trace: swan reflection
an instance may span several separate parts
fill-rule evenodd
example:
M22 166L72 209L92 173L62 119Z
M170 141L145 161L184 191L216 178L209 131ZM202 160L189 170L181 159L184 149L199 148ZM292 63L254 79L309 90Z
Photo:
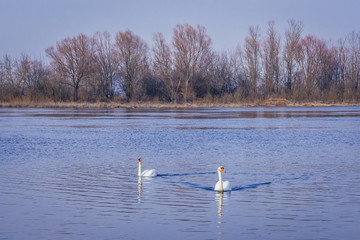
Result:
M223 202L227 200L231 193L229 192L216 192L216 193L215 197L218 203L218 209L217 214L218 212L217 221L217 226L219 238L221 238L221 237L223 233L223 228L222 224L224 223L224 219L225 215L223 211L224 206Z
M141 197L142 187L142 178L140 175L138 178L138 203L142 202L141 201Z
M217 194L216 192L216 197L218 200L218 223L220 224L222 223L221 220L223 217L222 209L223 207L223 198L224 192L218 192Z

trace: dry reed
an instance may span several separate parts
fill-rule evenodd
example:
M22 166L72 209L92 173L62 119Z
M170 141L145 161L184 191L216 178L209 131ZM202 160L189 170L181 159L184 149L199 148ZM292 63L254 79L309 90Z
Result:
M348 102L329 103L319 102L292 102L285 99L267 99L267 100L255 102L226 103L222 103L202 102L184 103L176 104L178 103L145 102L131 102L127 103L113 102L97 102L93 103L87 102L60 102L44 101L40 102L24 101L19 100L8 102L0 102L0 107L5 108L64 108L87 109L103 109L126 108L203 108L226 107L273 107L277 106L286 107L312 107L335 106L359 106L360 103Z

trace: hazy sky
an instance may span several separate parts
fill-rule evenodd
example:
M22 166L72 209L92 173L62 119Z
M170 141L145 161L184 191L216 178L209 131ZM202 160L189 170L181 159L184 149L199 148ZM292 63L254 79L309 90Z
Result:
M250 25L259 25L263 37L266 31L268 22L272 19L283 40L284 32L288 25L287 20L292 19L304 22L304 35L311 34L323 39L335 42L341 37L345 37L351 31L360 31L360 0L237 0L147 0L54 0L0 0L0 58L6 54L16 57L21 53L25 53L35 57L46 57L45 49L66 37L72 37L82 33L91 36L97 31L108 31L114 36L117 32L129 29L144 39L150 47L153 43L153 33L162 32L169 43L171 41L173 28L178 24L204 25L213 41L213 47L216 51L234 49L238 43L243 44Z

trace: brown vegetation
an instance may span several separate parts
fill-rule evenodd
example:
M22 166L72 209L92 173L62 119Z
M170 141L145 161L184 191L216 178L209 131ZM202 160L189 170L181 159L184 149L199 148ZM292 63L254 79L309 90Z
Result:
M263 101L243 102L224 102L221 100L210 102L204 101L200 101L181 103L143 101L139 102L120 102L116 101L106 102L64 102L42 101L27 101L16 99L9 102L0 102L0 108L62 108L85 109L97 109L134 108L203 108L226 107L318 107L341 106L359 106L359 103L343 102L323 102L319 101L309 102L292 102L286 99L280 98L271 98Z
M337 45L332 45L312 35L302 36L303 23L290 20L283 42L280 34L276 31L274 22L269 23L265 36L261 36L260 27L250 25L248 35L243 46L239 46L233 51L217 52L212 49L212 42L204 26L178 25L174 27L172 42L168 43L161 33L154 34L154 45L150 48L141 38L130 31L118 32L113 40L108 32L96 33L91 37L81 34L71 38L66 38L45 50L50 63L23 55L16 60L7 55L0 59L0 96L1 106L73 107L104 107L169 106L173 107L186 106L274 106L314 105L304 103L309 102L318 105L324 103L358 103L360 99L360 33L354 32L339 40Z

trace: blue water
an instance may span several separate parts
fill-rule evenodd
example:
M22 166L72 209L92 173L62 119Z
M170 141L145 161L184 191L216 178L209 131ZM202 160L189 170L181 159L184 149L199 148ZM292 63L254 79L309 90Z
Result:
M360 107L340 107L300 108L225 108L78 110L68 109L0 109L0 239L239 239L357 239L360 234ZM221 164L226 170L222 177L232 183L233 191L221 194L212 190L218 180L216 169ZM160 175L155 178L137 178L137 159L141 156L143 160L143 169L156 168Z

